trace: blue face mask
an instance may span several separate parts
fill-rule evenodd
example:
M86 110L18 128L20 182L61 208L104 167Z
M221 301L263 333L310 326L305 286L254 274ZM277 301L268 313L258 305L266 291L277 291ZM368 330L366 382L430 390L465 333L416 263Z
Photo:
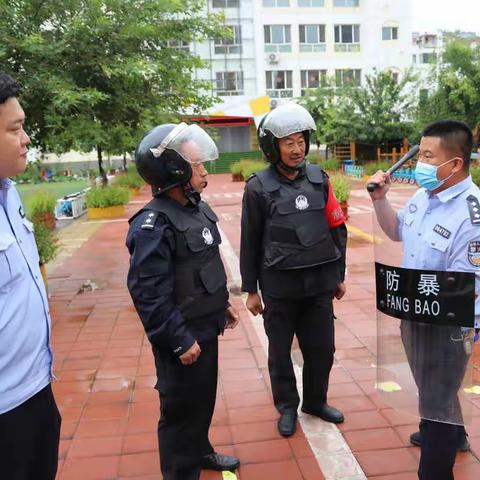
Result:
M453 176L454 173L442 180L438 179L437 174L438 168L450 162L455 159L451 159L438 166L432 165L419 161L417 163L415 170L415 179L417 183L420 187L424 188L429 191L432 191L438 188L446 181Z

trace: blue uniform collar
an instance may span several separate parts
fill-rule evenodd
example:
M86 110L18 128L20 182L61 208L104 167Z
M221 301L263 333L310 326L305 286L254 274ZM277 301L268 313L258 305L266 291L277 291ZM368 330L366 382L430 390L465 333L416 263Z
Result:
M9 189L12 185L13 187L14 183L11 179L7 178L0 178L0 190L3 189Z
M473 183L470 175L467 178L443 191L439 192L431 198L437 198L443 203L445 203L456 197L471 187Z

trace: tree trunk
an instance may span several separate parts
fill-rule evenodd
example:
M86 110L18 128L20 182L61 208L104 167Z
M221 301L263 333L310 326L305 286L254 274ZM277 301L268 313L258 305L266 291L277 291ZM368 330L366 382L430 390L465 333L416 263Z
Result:
M98 143L97 145L97 155L98 161L99 173L102 178L102 185L105 186L108 184L108 181L106 173L103 166L102 149L102 148Z
M128 171L126 155L126 152L124 152L123 155L123 169L126 173Z

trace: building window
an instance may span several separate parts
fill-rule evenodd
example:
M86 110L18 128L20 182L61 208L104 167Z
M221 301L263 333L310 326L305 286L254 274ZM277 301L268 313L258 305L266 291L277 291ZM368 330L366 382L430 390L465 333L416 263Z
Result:
M243 74L242 70L237 72L216 72L216 91L217 95L222 96L226 96L243 95Z
M334 7L358 7L359 5L359 0L334 0L334 4L333 2Z
M298 0L298 7L323 7L324 5L324 0Z
M299 73L301 73L301 94L303 97L306 93L307 89L318 88L321 86L326 86L327 70L303 70Z
M397 40L398 38L398 27L383 27L382 30L382 40Z
M420 63L427 64L434 63L436 59L436 54L434 53L424 53L420 54Z
M241 30L241 26L237 25L235 26L228 26L227 28L231 30L232 34L229 38L219 38L214 40L214 54L231 54L242 53L242 47Z
M215 8L238 8L240 3L240 0L212 0L212 7Z
M290 5L290 1L288 0L263 0L263 7L289 7Z
M291 36L290 32L291 30L290 25L264 25L265 52L291 52Z
M417 62L417 55L415 54L412 55L412 60L413 64L416 64Z
M326 50L325 37L325 25L299 25L300 48L300 52L323 52Z
M267 94L272 98L284 98L293 96L292 77L292 71L266 71L266 82Z
M360 25L334 25L335 47L335 52L360 52Z
M176 50L178 50L188 52L190 51L190 46L189 42L184 41L180 40L170 40L168 41L167 42L167 46Z
M339 87L347 85L356 86L361 86L361 69L340 69L335 71L336 86Z

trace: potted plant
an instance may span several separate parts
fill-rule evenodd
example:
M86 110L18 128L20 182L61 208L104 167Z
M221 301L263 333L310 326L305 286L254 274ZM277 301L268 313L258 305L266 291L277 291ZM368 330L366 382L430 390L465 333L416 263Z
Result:
M230 167L230 170L232 174L232 181L236 182L243 181L244 181L244 178L242 174L242 163L241 161L233 163Z
M31 196L26 203L26 208L29 216L35 224L42 223L50 230L54 230L56 225L54 213L56 202L56 198L51 193L45 192L40 192Z
M318 165L325 171L330 174L333 174L338 172L340 167L340 162L338 159L334 158L329 158L331 159L326 159L321 161Z
M123 216L125 213L125 204L130 200L130 193L128 189L113 185L115 186L95 187L91 188L87 193L86 197L86 201L88 212L88 217L91 219L95 219L114 218Z
M350 195L351 189L351 185L348 179L345 175L339 174L335 174L330 177L330 179L334 193L341 207L343 212L346 219L348 219L348 202Z
M48 285L46 268L46 264L50 261L55 259L57 255L59 246L57 236L41 221L37 220L33 222L34 224L34 234L39 256L39 263L40 269L44 282L46 288L48 289Z
M245 161L242 166L242 175L244 179L248 179L251 175L267 167L266 163L262 161Z
M140 176L135 168L130 167L127 172L116 177L115 181L115 185L118 186L123 187L128 189L132 195L137 195L144 184L143 180Z

